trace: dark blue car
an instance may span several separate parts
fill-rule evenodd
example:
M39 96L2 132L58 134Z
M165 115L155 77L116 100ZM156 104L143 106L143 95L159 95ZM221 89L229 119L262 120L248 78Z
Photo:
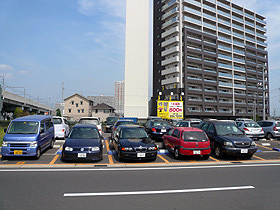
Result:
M174 127L171 125L166 121L151 120L149 121L148 121L145 127L146 131L151 139L157 140L161 141L163 136L163 135L167 134L170 129Z
M102 152L103 154L103 149L102 138L99 133L98 130L97 126L92 124L76 124L72 129L70 133L63 146L62 155L62 160L83 161L87 160L88 161L92 161L101 160L103 159Z

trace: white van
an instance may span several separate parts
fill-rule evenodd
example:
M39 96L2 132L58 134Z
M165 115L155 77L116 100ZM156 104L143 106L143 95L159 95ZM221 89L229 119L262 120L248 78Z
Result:
M61 139L65 139L65 138L69 133L69 129L70 131L69 126L67 121L64 117L54 116L53 115L54 131L54 135L56 139L63 138Z
M95 117L81 117L78 123L81 124L95 124L97 127L101 136L102 133L102 126L100 121L99 118Z

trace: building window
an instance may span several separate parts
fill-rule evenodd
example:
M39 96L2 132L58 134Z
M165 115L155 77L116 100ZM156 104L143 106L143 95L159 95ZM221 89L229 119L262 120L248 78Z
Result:
M96 108L95 113L98 113L98 109L97 110Z
M71 109L68 109L68 112L71 113Z
M80 101L80 105L83 105L83 101Z
M76 103L76 107L78 107L78 105L80 104Z
M80 113L80 109L76 110L79 112L77 113Z
M81 112L84 113L84 109L81 109Z
M104 113L110 113L110 110L104 110Z
M71 101L71 105L74 105L74 101Z

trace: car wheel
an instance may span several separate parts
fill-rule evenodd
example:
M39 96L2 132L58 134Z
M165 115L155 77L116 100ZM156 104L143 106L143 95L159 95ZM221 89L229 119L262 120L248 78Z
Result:
M224 155L221 150L221 147L218 145L216 145L215 148L215 153L216 157L221 158L225 157L224 156Z
M176 159L181 159L181 155L178 149L176 148L174 152L174 155Z
M271 133L267 133L267 137L265 137L269 140L272 140L273 137Z
M39 160L38 159L40 158L41 154L41 149L39 148L37 148L35 159Z
M54 147L55 141L53 138L52 140L49 147L51 149Z

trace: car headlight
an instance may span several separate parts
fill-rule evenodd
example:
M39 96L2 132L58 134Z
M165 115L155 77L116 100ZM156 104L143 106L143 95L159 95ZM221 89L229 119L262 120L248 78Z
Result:
M234 147L233 143L231 142L224 142L224 146L227 147Z
M124 149L124 147L120 150L125 151L133 151L133 148L129 147L125 147Z
M7 147L8 145L9 144L5 141L3 141L2 146L3 147Z
M91 151L99 151L101 149L98 147L93 147L92 146Z
M251 146L255 146L253 147L257 146L255 142L253 141L251 144Z
M157 147L149 147L148 150L151 151L157 150Z
M35 148L36 148L38 144L36 143L38 142L30 142L30 147Z
M73 148L69 147L65 147L65 151L73 151Z

